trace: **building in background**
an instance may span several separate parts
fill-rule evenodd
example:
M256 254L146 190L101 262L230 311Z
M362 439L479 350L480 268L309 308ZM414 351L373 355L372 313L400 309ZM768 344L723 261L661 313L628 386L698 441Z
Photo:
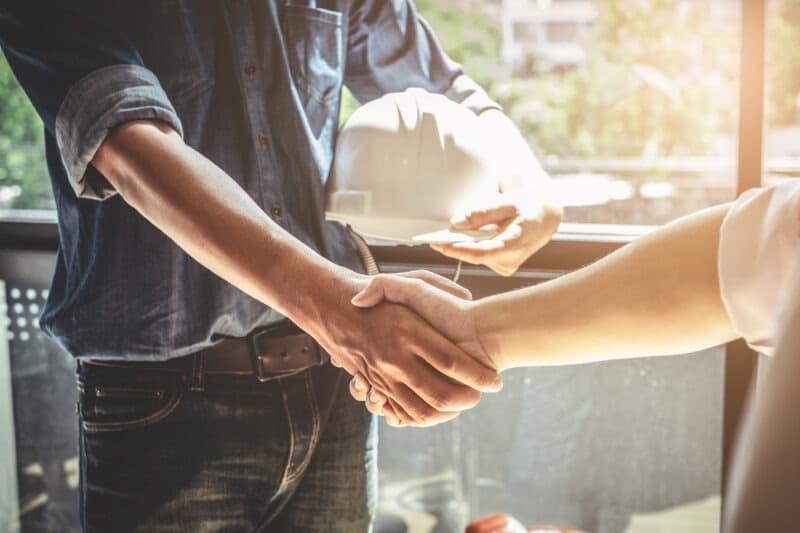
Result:
M591 0L502 0L500 10L501 36L501 58L503 63L514 66L524 65L529 71L546 70L562 70L574 68L586 60L586 51L581 43L581 39L591 27L599 15L598 7Z

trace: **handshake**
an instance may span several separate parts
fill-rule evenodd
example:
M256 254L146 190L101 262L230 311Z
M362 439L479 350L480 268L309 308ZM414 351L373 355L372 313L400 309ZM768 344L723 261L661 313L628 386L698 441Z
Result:
M436 123L420 130L452 133L442 139L425 143L420 156L420 139L408 143L389 137L399 145L390 150L393 164L357 160L356 155L388 153L386 148L371 145L380 134L352 117L339 136L334 172L329 182L328 219L343 221L365 235L409 243L429 242L434 250L452 259L485 266L501 275L510 276L535 252L548 242L561 222L562 208L543 199L544 182L549 180L529 153L518 166L534 169L532 177L503 185L484 179L490 164L477 154L487 150L465 150L468 129L447 128L447 113L414 113ZM340 295L314 317L315 328L307 329L330 355L332 363L352 374L350 393L373 413L383 415L390 426L431 426L456 417L459 413L476 405L484 392L498 392L502 387L498 365L480 338L476 310L469 291L443 277L427 271L367 277L343 271L329 286L340 287L333 293ZM449 173L446 191L457 189L457 184L474 181L469 202L446 202L439 194L418 195L413 202L396 202L394 185ZM488 131L499 132L513 128L500 112L486 112L474 127L485 126ZM408 167L403 161L416 161L422 170L398 178L396 169ZM385 219L356 212L355 207L368 205L387 215ZM410 190L424 191L426 187L421 183ZM471 113L461 109L470 120L478 121ZM397 203L407 204L405 210L398 210ZM422 232L412 237L409 229ZM384 105L379 100L369 105ZM480 240L469 239L480 234Z
M431 426L454 418L463 411L477 405L483 392L498 392L502 387L498 365L483 346L475 319L474 306L468 290L447 279L427 271L416 271L397 275L381 275L357 278L355 286L358 292L346 303L348 310L336 314L337 318L349 317L349 327L344 320L328 320L321 344L329 351L333 365L344 369L353 376L350 385L351 394L359 401L364 401L371 412L384 416L390 426Z
M548 242L561 221L561 208L546 199L549 179L510 120L497 109L489 109L478 115L440 95L432 95L417 88L376 99L357 109L339 133L333 167L327 186L326 218L345 223L364 235L413 244L430 243L434 250L459 261L484 265L502 275L512 275L528 257ZM450 419L477 404L483 392L500 391L499 367L481 340L469 291L431 272L418 271L402 275L367 277L341 271L315 292L314 313L303 326L331 356L332 363L352 374L351 393L374 413L384 415L391 426L430 426Z

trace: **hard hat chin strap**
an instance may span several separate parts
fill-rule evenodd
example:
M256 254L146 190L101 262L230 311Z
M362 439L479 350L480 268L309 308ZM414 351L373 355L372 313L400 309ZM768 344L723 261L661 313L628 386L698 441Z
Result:
M379 267L368 245L362 236L354 231L349 224L346 226L349 234L355 243L360 255L367 274L370 275L376 275L380 273Z
M457 283L460 277L462 265L462 260L458 260L454 276L453 277L453 282Z

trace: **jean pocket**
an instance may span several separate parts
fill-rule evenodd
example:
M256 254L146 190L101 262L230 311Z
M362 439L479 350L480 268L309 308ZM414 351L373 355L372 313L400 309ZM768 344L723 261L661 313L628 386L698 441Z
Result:
M79 386L80 393L79 408L82 428L89 433L124 431L137 429L152 425L164 420L178 408L183 396L183 389L177 386L135 385L112 385L100 384L88 385L82 382Z
M344 59L343 42L342 14L335 11L288 4L283 7L282 22L291 73L295 85L299 91L321 103L330 103L338 100L342 84Z

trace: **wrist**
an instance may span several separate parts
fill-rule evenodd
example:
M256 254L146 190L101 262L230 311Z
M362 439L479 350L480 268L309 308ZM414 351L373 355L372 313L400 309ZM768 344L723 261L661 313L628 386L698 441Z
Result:
M334 264L328 264L312 272L307 279L312 280L303 290L303 294L298 300L303 303L297 305L291 319L301 328L317 338L326 323L330 322L335 316L342 314L352 306L350 302L353 296L368 284L369 277Z
M501 323L497 318L491 308L492 306L491 299L483 299L476 301L472 301L465 304L465 310L471 323L475 325L475 334L479 344L495 370L499 372L509 368L504 358L500 341L502 337L502 332L500 327Z

